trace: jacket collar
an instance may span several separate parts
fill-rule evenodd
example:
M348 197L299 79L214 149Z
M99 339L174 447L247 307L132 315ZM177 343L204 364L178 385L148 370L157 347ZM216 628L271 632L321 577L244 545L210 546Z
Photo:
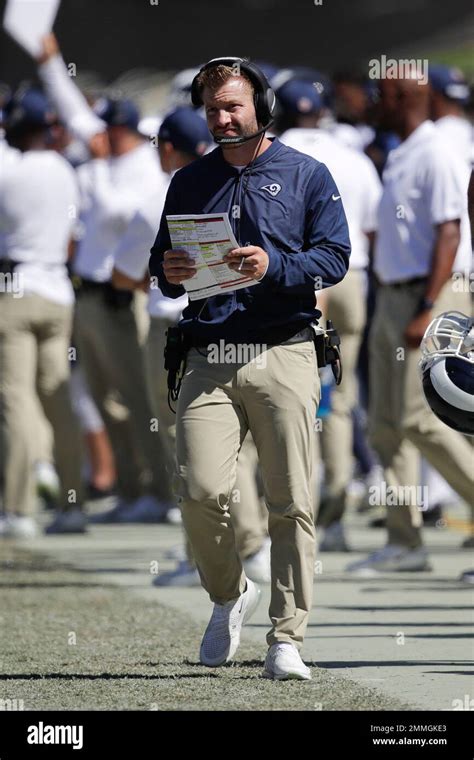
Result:
M273 159L276 154L284 147L280 140L276 137L270 137L271 145L251 163L249 163L244 171L250 167L254 170ZM238 171L230 164L225 160L222 154L222 147L220 146L213 152L217 161L221 164L222 168L226 168L229 176L233 176L238 174Z

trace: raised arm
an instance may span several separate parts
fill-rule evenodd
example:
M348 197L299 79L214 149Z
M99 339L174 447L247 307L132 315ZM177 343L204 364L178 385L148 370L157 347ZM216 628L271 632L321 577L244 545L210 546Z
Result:
M105 130L105 124L94 112L68 72L66 65L61 55L56 38L52 33L43 38L43 50L38 60L38 73L49 96L56 108L61 119L66 125L70 132L83 141L88 143L92 136Z

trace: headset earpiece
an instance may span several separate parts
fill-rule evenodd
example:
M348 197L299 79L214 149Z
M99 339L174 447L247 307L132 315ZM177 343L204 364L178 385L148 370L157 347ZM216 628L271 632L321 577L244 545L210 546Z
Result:
M274 92L270 86L264 74L257 66L247 59L236 57L222 57L220 58L214 58L202 66L198 74L193 80L191 87L191 99L194 106L199 107L203 105L201 96L198 89L197 83L197 79L200 73L209 68L219 65L225 65L233 67L238 64L241 70L248 76L254 87L254 101L257 121L261 126L266 128L272 123L276 100Z

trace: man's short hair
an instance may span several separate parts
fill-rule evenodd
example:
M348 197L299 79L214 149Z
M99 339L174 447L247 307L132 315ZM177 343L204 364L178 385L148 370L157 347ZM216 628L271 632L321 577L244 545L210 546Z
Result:
M230 66L220 64L204 70L198 75L196 84L200 96L202 97L203 90L207 87L212 91L216 90L228 81L232 77L238 76L244 80L249 86L253 96L255 89L253 83L246 73L240 68L237 75L236 69Z

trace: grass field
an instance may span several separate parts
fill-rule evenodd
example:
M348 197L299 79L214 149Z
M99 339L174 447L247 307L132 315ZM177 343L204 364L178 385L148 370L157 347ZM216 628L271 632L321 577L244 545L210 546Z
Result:
M388 698L348 679L337 676L311 662L314 679L310 682L273 682L262 678L262 648L243 642L235 666L209 670L198 663L198 650L202 629L179 611L141 599L126 589L101 583L99 574L84 573L54 562L44 555L30 552L4 542L0 549L0 626L2 633L2 669L0 699L22 700L26 710L320 710L323 703L325 709L375 710L408 709L399 700Z

